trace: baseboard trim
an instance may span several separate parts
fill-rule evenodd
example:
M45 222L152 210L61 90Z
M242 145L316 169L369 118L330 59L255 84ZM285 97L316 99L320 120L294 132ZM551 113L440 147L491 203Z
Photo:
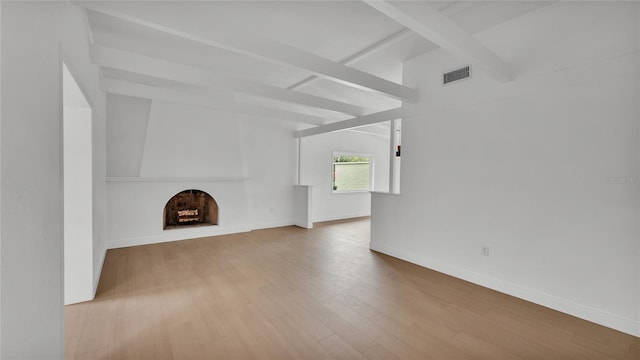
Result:
M252 231L249 226L237 226L239 227L220 228L216 228L215 231L208 230L183 232L177 233L176 230L170 231L166 234L113 240L108 241L107 245L107 249L112 249L152 244L186 240L198 238L246 232Z
M145 236L125 239L111 240L108 243L104 253L102 260L104 264L104 258L106 255L106 249L111 249L168 242L175 241L179 241L211 236L225 235L237 233L248 232L254 230L266 229L279 227L294 226L294 221L289 220L259 223L255 224L250 227L246 226L227 228L221 231L191 231L177 235L173 234L165 235ZM100 268L102 270L102 264Z
M429 259L414 253L404 251L385 244L373 244L369 249L455 277L519 298L571 315L635 336L640 338L640 322L584 305L579 303L515 284L462 268Z
M256 230L273 228L291 226L295 225L294 221L292 220L282 220L284 221L265 222L261 223L257 223L252 226L252 230Z
M344 214L333 215L327 216L317 217L313 219L313 223L332 221L363 217L367 217L371 216L371 211L366 211L368 212L360 212L356 213Z
M101 261L98 267L94 267L93 292L93 298L91 299L95 298L99 284L99 282L104 264L106 256L107 250L106 246L103 244L101 247L102 252Z

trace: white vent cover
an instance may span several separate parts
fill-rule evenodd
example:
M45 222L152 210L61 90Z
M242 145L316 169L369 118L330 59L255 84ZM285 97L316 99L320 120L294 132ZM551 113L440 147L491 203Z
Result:
M443 84L447 84L456 81L471 77L470 76L470 66L465 66L465 67L445 73L443 75Z

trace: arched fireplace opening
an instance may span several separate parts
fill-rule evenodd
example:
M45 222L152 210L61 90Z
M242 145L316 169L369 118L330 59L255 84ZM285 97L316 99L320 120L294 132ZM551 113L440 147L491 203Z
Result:
M163 216L163 230L197 226L218 225L218 205L212 196L205 192L200 190L190 189L181 192L173 196L165 205Z

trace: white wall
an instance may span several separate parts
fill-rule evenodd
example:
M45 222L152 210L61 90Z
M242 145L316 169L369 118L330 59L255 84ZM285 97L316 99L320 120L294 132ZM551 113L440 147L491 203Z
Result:
M304 228L309 229L313 228L312 213L313 215L312 202L312 186L304 185L295 185L295 202L294 206L295 214L295 225Z
M138 177L140 173L150 112L151 100L111 94L107 94L107 117L109 120L107 124L107 137L109 140L107 144L107 176L112 177Z
M244 184L243 180L213 181L194 179L157 179L151 180L139 179L119 179L113 178L108 181L108 248L114 248L194 238L249 231L248 214ZM195 227L180 229L163 230L163 210L168 200L176 194L186 189L197 189L207 192L216 200L219 210L218 225Z
M389 170L392 171L391 176L393 179L391 188L389 192L397 194L400 193L401 173L401 156L395 156L399 145L400 147L402 142L401 129L401 119L399 119L391 124L395 125L394 132L394 140L392 152L394 155L392 160L393 167Z
M91 103L92 111L92 146L93 182L92 189L93 219L92 225L93 229L93 291L94 297L97 290L98 285L106 253L107 246L106 242L107 236L107 192L105 179L107 175L107 150L106 141L107 135L106 96L101 91ZM94 72L97 78L97 68L93 68ZM96 90L97 92L98 80L96 79Z
M158 177L193 177L197 178L238 177L243 177L243 166L238 131L238 122L235 115L208 108L158 101L152 101L147 129L147 133L140 171L140 176L149 178Z
M61 62L63 58L87 95L94 111L94 125L104 121L104 99L98 89L98 75L89 60L86 24L81 10L65 2L1 2L1 55L2 101L0 155L2 182L0 186L1 205L0 212L0 239L2 304L0 308L1 358L64 358L63 302L62 177L61 155L62 151ZM102 206L98 197L93 206ZM95 161L93 166L100 167L100 163Z
M202 107L109 95L108 100L108 175L108 231L109 247L118 247L207 236L263 228L291 225L295 223L295 190L297 165L296 124L234 115ZM389 147L387 138L351 132L342 132L303 139L303 180L314 186L313 198L315 221L370 215L370 193L346 194L331 194L331 164L333 151L348 151L374 154L375 178L374 182L376 191L387 191L389 178ZM166 231L162 231L162 210L166 201L178 191L195 188L207 191L218 201L221 220L219 226ZM224 214L239 214L230 218Z
M113 248L246 231L251 229L249 217L243 160L238 129L238 121L234 115L207 108L160 101L151 101L122 97L109 96L108 124L109 166L107 215L108 223L108 247ZM163 209L168 200L176 194L187 189L198 189L208 192L216 200L219 210L219 222L217 226L163 230ZM128 154L138 160L129 160Z
M467 63L438 50L405 63L405 84L419 89L423 100L412 106L421 115L403 119L401 196L374 194L371 248L636 335L640 335L640 287L638 230L639 126L638 76L634 72L640 62L637 3L559 2L476 34L478 39L514 65L516 80L502 85L474 67L473 78L450 86L441 86L441 73ZM490 246L489 257L481 256L481 246Z
M638 313L640 314L640 244L638 244L637 247L638 270L638 276L637 283L639 296L638 307ZM637 81L636 84L636 90L637 98L636 100L637 104L640 104L640 71L636 70ZM640 49L640 26L638 26L636 30L636 39L637 49ZM636 23L640 23L640 6L638 6L636 12ZM640 224L640 207L638 207L637 212L638 216L636 220L637 223ZM640 203L640 191L638 191L637 194L638 203ZM640 109L637 109L637 113L640 118ZM638 321L640 321L640 316L639 314ZM640 333L640 330L637 331ZM640 162L639 165L640 168Z
M0 358L2 355L2 318L2 286L0 286ZM0 282L2 278L2 238L1 234L2 222L2 217L0 213ZM1 120L2 118L2 104L3 100L1 88L2 90L2 86L0 84L0 148L1 150L2 138L1 134L2 132ZM2 7L0 4L0 45L1 45L2 13ZM0 155L0 191L2 187L2 169L1 164L2 160ZM2 69L2 45L0 47L0 70ZM1 190L0 193L0 209L2 202ZM0 83L2 78L0 71Z
M349 131L340 131L302 138L301 153L301 184L313 186L312 198L314 222L326 221L370 215L371 196L369 192L346 193L332 193L332 164L334 151L341 152L371 154L374 159L374 191L388 192L389 176L389 145L388 138L372 135Z
M289 122L266 121L249 117L241 116L240 129L240 136L245 176L247 177L246 186L250 211L251 227L256 229L290 225L295 223L294 206L294 187L296 180L297 147L293 133L297 130L296 125Z
M91 240L93 235L92 178L92 141L91 108L73 108L65 105L63 113L64 205L64 293L65 305L90 300L94 298L93 283L93 245ZM72 86L65 81L64 86Z

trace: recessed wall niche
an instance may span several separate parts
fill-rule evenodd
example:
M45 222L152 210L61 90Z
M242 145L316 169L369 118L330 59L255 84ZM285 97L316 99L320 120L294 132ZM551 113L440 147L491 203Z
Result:
M214 198L209 194L201 190L189 189L180 192L172 197L165 205L163 215L163 230L175 229L189 227L218 225L218 206Z

